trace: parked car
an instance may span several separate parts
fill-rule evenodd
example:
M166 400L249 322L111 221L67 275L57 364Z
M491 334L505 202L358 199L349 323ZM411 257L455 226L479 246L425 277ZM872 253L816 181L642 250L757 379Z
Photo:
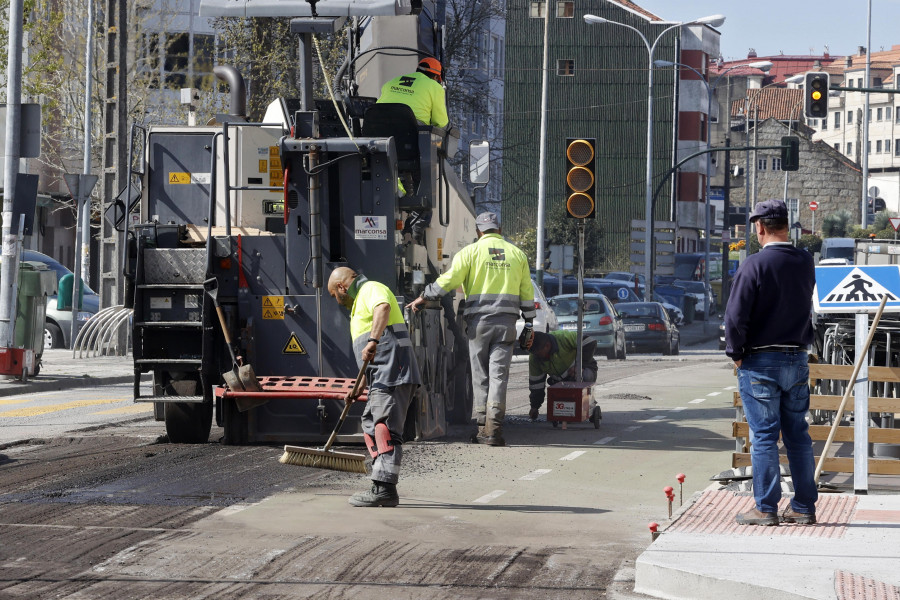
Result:
M641 302L637 303L621 303L616 306L622 318L628 350L640 352L660 352L666 355L679 355L680 341L680 333L674 322L670 318L668 313L662 304L654 302Z
M639 297L643 298L645 293L645 283L646 279L643 275L629 272L619 271L614 271L606 274L603 278L609 280L630 282L632 288Z
M44 335L44 349L71 348L71 335L72 313L71 309L59 310L57 295L48 296ZM76 312L76 335L86 321L99 311L100 298L88 285L84 284L83 302L80 310ZM57 283L65 275L72 273L71 271L55 259L42 253L31 250L24 250L22 260L42 263L56 273Z
M596 350L604 353L608 359L625 359L627 353L625 334L621 318L612 302L602 294L584 294L583 334L597 340ZM578 294L565 294L556 296L550 300L550 304L557 316L560 329L569 330L576 330L578 321Z
M697 318L705 319L715 314L716 308L716 302L715 295L711 287L707 287L705 283L701 281L675 280L672 284L686 289L686 295L692 296L696 299L695 310Z
M550 307L546 298L538 285L532 279L532 283L534 294L534 299L536 314L533 324L535 331L546 332L557 330L559 327L556 315L552 308ZM520 316L516 325L516 333L517 339L521 332L524 326L524 319Z
M662 304L668 313L671 319L675 322L676 326L681 327L684 323L684 312L675 305L669 302L664 298L654 291L652 301Z
M584 278L583 283L584 294L602 294L614 303L621 302L637 302L641 299L635 294L631 286L624 282L606 279ZM544 292L550 297L557 295L559 288L559 279L545 277L543 285ZM573 277L565 277L562 282L563 294L577 294L577 279Z

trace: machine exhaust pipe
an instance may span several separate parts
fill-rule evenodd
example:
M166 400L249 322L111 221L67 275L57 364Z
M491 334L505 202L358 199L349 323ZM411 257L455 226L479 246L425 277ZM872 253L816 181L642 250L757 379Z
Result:
M240 72L234 67L227 65L219 65L214 67L213 71L216 77L229 85L230 93L230 116L246 120L247 106L247 98L246 87L244 79Z

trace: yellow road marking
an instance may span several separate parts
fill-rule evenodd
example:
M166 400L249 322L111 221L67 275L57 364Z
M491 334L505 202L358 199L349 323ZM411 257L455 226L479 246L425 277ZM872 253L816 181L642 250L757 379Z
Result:
M59 411L84 407L118 403L126 399L108 399L106 400L90 400L76 401L67 403L32 407L0 412L0 417L21 417L36 416Z
M153 409L152 403L140 403L93 413L99 415L133 414L144 413L151 413Z
M26 403L31 401L29 400L15 399L17 400L0 400L0 406L6 405L21 404Z

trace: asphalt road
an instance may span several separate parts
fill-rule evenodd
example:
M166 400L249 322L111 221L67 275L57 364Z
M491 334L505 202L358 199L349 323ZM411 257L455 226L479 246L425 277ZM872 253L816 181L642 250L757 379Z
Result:
M280 447L225 447L216 443L222 431L214 427L209 444L193 446L166 444L163 425L145 417L44 436L0 451L0 598L385 598L611 598L628 596L630 564L650 541L647 522L665 520L668 506L662 488L671 484L679 492L676 473L687 474L683 497L707 486L709 477L730 466L733 373L711 342L707 350L686 350L678 357L631 356L626 362L600 360L600 383L594 391L605 415L599 430L588 422L555 429L544 420L529 422L525 363L516 361L511 379L505 449L468 444L469 427L456 427L443 439L406 445L400 486L401 506L394 509L361 509L348 506L346 496L367 486L364 476L278 464ZM4 429L14 417L0 417Z

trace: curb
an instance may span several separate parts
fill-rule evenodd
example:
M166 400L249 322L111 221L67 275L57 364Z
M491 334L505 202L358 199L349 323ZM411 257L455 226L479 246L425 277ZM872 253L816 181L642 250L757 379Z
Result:
M42 392L81 388L112 384L133 383L134 379L132 375L124 376L115 376L97 377L84 375L80 376L47 376L46 380L40 375L35 379L24 382L16 381L0 382L0 397L12 396L32 392Z

